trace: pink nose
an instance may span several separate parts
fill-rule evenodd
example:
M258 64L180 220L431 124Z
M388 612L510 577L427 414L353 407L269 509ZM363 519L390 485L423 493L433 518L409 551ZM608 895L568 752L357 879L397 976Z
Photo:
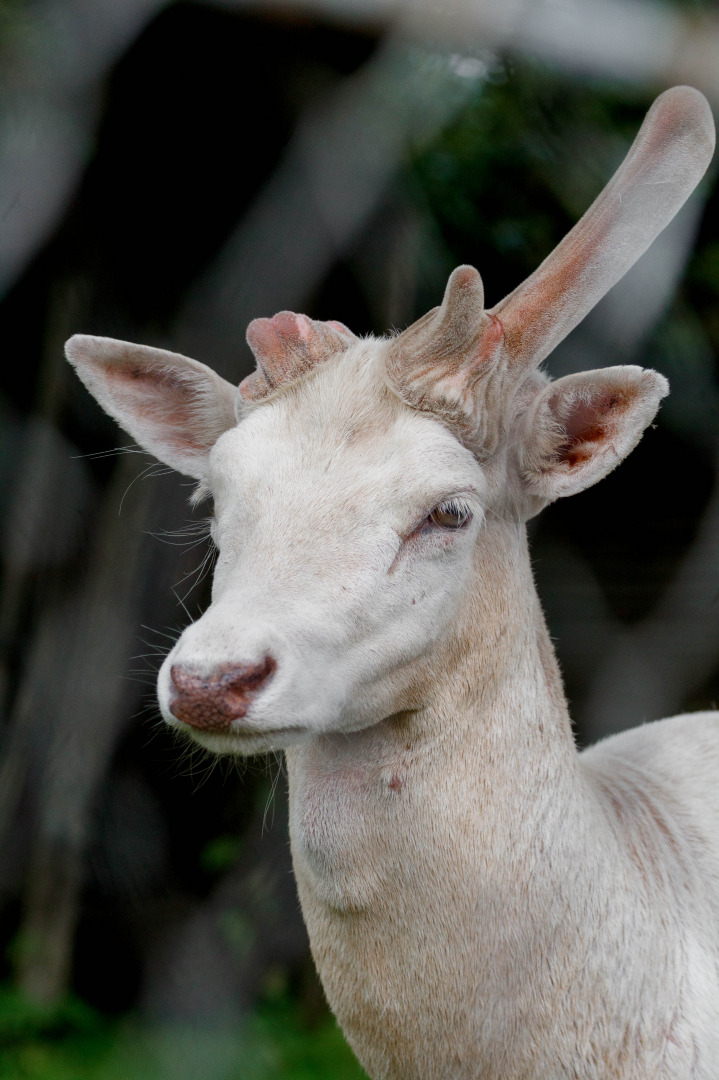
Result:
M234 720L244 717L252 700L276 669L276 662L270 655L257 664L227 664L219 667L204 677L177 663L170 670L171 681L176 693L170 705L170 712L178 719L194 728L211 731L227 731Z

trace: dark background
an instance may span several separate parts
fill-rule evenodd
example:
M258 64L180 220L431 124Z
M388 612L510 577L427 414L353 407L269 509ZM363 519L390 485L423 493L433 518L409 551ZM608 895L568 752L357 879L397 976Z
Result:
M192 518L187 483L138 453L115 453L130 442L91 400L62 358L62 341L77 331L161 345L195 356L237 383L253 366L243 335L248 320L286 308L345 322L358 334L402 327L439 301L448 272L463 261L480 268L490 306L530 273L586 208L619 163L654 95L675 82L690 81L719 101L719 32L707 3L616 5L635 14L613 34L597 34L586 3L571 28L496 21L491 6L478 3L472 20L451 6L400 8L394 22L382 5L160 3L13 3L0 12L0 339L0 497L2 501L0 832L1 1050L4 1075L61 1077L72 1038L100 1038L101 1050L78 1050L91 1077L108 1076L119 1030L174 1033L172 1051L157 1037L124 1076L299 1077L303 1068L357 1076L334 1035L313 973L290 871L284 777L279 759L239 765L190 755L162 729L152 695L153 674L178 630L207 603L210 555L201 513ZM712 172L675 224L547 363L553 375L626 361L655 367L669 377L674 392L631 459L602 484L548 510L531 526L537 581L557 646L581 743L683 709L712 708L719 697L719 392L718 375L719 206ZM242 1030L249 1041L223 1049L225 1033ZM178 1052L177 1032L195 1032L187 1053ZM671 28L683 31L681 51L667 45ZM304 1047L327 1045L322 1066Z

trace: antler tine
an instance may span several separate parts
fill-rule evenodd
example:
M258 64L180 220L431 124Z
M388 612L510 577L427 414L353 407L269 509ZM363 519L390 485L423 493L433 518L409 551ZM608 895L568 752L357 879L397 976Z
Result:
M255 319L248 325L247 340L257 361L257 370L240 382L239 393L244 400L254 402L265 399L281 387L300 378L329 357L345 351L356 338L344 324L335 321L327 322L315 321L304 315L283 311L270 318Z
M455 269L449 278L441 306L427 313L389 343L386 360L386 370L393 389L408 404L416 408L437 413L456 423L464 424L468 412L475 412L470 401L474 384L488 369L488 364L501 338L501 326L484 311L484 291L480 276L475 268L465 265Z
M480 275L474 267L463 265L455 269L449 277L441 306L432 309L400 333L393 341L396 352L409 348L444 348L444 335L449 334L462 341L475 336L484 311L484 290Z
M713 152L715 137L711 110L702 93L690 87L679 86L662 93L652 105L627 156L607 186L568 235L529 278L490 311L503 322L509 363L521 372L538 366L635 262L678 211L705 173Z

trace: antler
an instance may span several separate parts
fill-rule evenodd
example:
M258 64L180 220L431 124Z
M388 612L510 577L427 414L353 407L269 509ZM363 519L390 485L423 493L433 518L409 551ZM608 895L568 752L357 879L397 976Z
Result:
M475 442L493 441L487 425L505 412L508 386L518 386L546 357L638 259L677 212L706 171L714 149L714 127L710 107L701 93L691 87L675 87L659 96L650 109L628 155L608 185L568 235L529 278L490 311L482 310L483 292L478 273L470 267L459 267L450 277L442 306L425 316L390 342L386 368L393 387L408 404L446 416Z
M356 338L344 324L336 321L322 322L284 310L271 318L257 318L248 325L247 340L257 361L257 370L240 382L239 393L245 400L254 402L262 400L275 392L278 388L307 374L314 366L347 349Z
M488 374L502 365L504 332L501 322L492 313L485 312L483 305L484 292L480 275L475 268L465 265L455 269L449 278L441 306L432 310L409 327L390 343L386 358L386 367L391 385L405 402L415 408L435 413L451 424L466 430L467 434L476 433L483 419L478 406L478 387Z

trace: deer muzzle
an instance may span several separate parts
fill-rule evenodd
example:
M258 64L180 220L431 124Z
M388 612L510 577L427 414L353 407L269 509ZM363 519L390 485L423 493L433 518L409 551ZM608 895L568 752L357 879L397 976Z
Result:
M170 671L172 697L169 706L170 711L177 719L193 728L206 731L227 732L234 721L245 717L250 705L259 692L264 688L276 669L278 663L268 654L262 661L255 663L223 664L207 674L202 674L185 665L174 664Z

